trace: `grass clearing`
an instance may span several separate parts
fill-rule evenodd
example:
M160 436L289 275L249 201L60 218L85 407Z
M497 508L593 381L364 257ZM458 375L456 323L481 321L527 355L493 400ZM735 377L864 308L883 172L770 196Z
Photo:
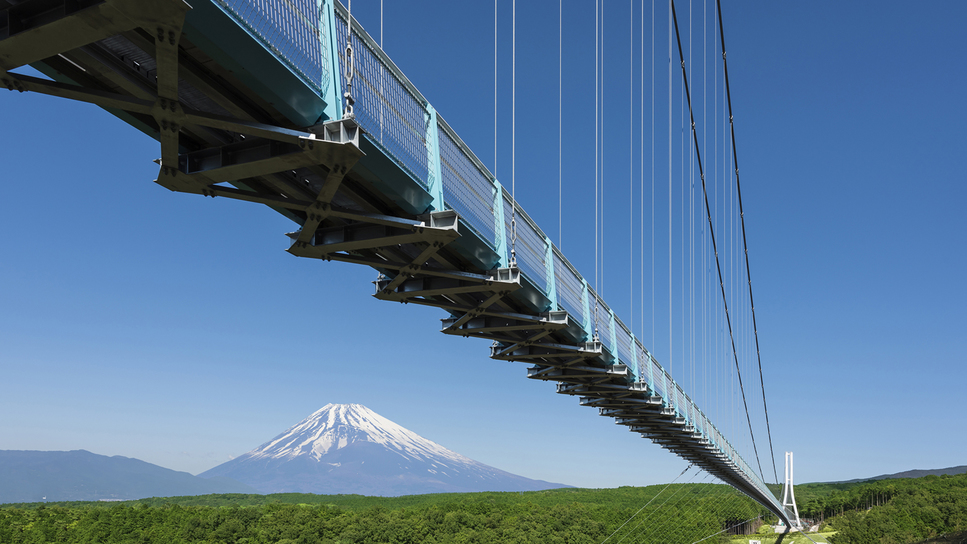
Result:
M785 535L778 534L760 535L748 535L731 539L729 544L749 544L750 541L758 541L762 544L829 544L828 537L832 536L835 532L819 533L808 533L808 537L801 533L796 532Z

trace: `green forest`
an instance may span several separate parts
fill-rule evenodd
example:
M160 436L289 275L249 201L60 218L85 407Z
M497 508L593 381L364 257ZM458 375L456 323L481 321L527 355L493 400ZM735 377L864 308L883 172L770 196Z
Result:
M1 505L0 510L0 542L5 543L300 543L449 543L498 542L530 543L671 542L746 542L751 538L772 542L764 523L775 523L763 508L724 485L678 484L640 488L594 489L565 489L519 493L435 494L387 498L352 495L315 495L299 494L245 495L237 494L147 499L120 503L92 502ZM820 521L832 544L909 544L929 541L967 530L967 474L844 484L806 484L795 488L801 516ZM806 542L805 538L789 536L778 541ZM737 534L760 532L762 536L737 538Z
M519 493L438 494L387 498L347 495L331 496L294 494L258 495L216 495L143 500L120 503L58 503L0 506L0 542L7 543L220 543L468 543L479 542L550 543L598 543L617 531L613 541L627 535L626 541L695 541L744 520L756 520L763 508L724 485L680 484L676 485L597 490L569 489ZM720 540L710 539L705 542L727 541L724 531Z
M855 484L812 484L795 487L801 516L822 519L837 533L830 540L836 544L909 544L944 538L944 536L967 531L967 474L937 476L933 475L915 479L891 479Z

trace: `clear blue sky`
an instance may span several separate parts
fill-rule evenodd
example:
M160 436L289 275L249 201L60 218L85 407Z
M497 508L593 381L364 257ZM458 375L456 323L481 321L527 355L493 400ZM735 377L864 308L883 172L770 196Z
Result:
M298 259L283 252L292 223L260 206L172 193L154 184L158 144L99 109L50 97L0 93L3 196L0 208L0 449L86 450L136 458L196 474L257 446L328 402L360 404L470 458L525 476L590 488L669 482L685 463L543 383L525 380L525 365L490 361L487 342L438 334L440 311L378 302L370 296L375 272L363 267ZM967 260L962 223L967 190L963 171L967 33L967 6L959 2L813 3L726 2L723 8L757 315L773 438L781 477L783 451L795 451L797 482L840 480L905 470L966 464L964 369L967 362ZM493 166L493 4L440 2L386 2L385 50L485 163ZM628 131L639 142L639 44L629 61L629 2L605 5L605 270L602 289L615 311L651 340L650 257L644 306L627 255L629 239L628 178L638 176L639 156L629 150ZM557 241L557 2L523 3L518 7L517 200ZM564 251L589 279L593 277L594 73L594 6L589 2L564 2ZM667 5L656 8L656 174L661 188L667 185ZM510 185L510 1L500 0L499 179ZM702 24L712 39L713 3L692 2L693 80L700 86ZM645 171L650 188L651 4L645 4ZM379 34L378 0L356 0L353 11L374 36ZM667 278L657 274L656 314L667 318ZM657 323L653 351L668 362L667 326ZM686 42L689 3L680 2L679 17ZM714 107L711 83L704 95L693 86L693 97ZM673 133L680 139L680 102L674 102ZM724 169L711 150L702 149L717 173ZM629 62L636 64L629 96ZM640 6L634 3L637 41Z

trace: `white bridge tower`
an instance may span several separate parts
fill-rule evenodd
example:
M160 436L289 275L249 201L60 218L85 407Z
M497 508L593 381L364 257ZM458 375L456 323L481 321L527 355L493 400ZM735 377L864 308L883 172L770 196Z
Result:
M782 505L790 515L790 518L795 528L801 527L801 525L794 495L793 482L793 452L785 452L785 482L783 488L783 496Z

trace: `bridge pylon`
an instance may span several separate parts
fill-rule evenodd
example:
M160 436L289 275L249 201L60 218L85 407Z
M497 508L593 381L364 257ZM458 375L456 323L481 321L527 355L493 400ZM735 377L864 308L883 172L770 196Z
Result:
M797 528L801 527L801 522L799 518L798 510L794 495L793 472L793 452L785 452L785 479L783 487L783 496L782 505L789 514L789 518L793 527Z

